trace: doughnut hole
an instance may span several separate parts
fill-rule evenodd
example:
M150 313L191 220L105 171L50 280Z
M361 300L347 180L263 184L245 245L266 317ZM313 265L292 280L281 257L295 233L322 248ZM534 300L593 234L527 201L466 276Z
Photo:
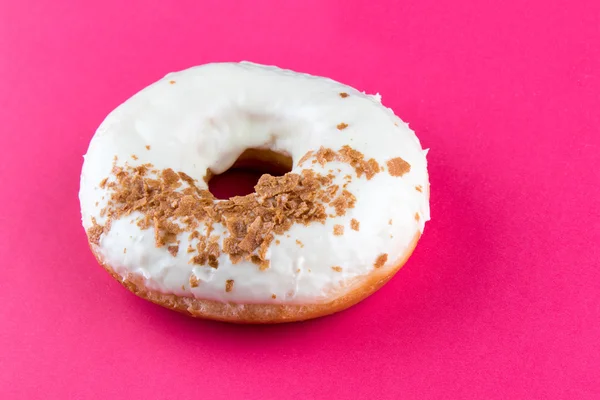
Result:
M293 160L289 155L268 149L260 149L252 148L244 151L228 170L221 174L215 175L209 170L205 178L208 182L209 191L218 199L227 199L237 196L244 196L254 192L254 188L260 178L264 174L269 174L273 176L282 176L291 171L293 164Z

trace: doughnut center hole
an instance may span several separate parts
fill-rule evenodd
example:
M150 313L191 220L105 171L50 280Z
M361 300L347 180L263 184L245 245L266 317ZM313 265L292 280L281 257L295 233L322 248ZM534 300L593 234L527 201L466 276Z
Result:
M215 175L209 170L207 176L209 191L218 199L225 200L237 196L244 196L254 192L254 187L263 174L269 174L273 176L282 176L291 171L293 164L292 158L286 154L273 151L269 149L248 149L243 152L229 169L221 174Z

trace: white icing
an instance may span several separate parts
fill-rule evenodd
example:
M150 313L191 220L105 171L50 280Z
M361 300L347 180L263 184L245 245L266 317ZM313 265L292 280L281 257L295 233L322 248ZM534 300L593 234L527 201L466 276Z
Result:
M207 188L202 179L209 168L217 174L226 171L245 149L267 145L273 150L289 153L294 161L294 173L308 167L325 174L340 169L334 181L341 186L346 182L343 177L349 173L353 178L346 189L357 197L356 205L342 217L328 218L325 224L295 225L285 234L276 236L280 243L272 242L269 250L270 268L262 271L254 264L244 261L232 265L227 254L220 255L218 269L190 264L188 232L180 235L180 250L175 258L165 248L155 248L153 229L143 230L131 221L140 215L132 214L113 222L110 231L102 236L95 250L120 274L134 273L144 276L148 287L163 292L214 300L253 303L313 303L327 301L343 293L344 284L372 273L377 256L387 252L388 260L383 268L392 268L403 256L417 232L423 230L425 221L429 220L428 181L426 155L414 133L389 109L381 105L381 96L369 96L333 80L245 62L209 64L170 74L136 94L112 112L99 127L89 146L82 170L80 196L83 227L89 229L94 218L102 225L106 220L99 215L110 194L98 184L110 175L114 157L133 166L149 162L159 169L169 168L185 172ZM298 161L309 150L317 151L321 146L338 150L346 144L364 154L366 159L373 158L386 169L369 180L357 177L355 172L347 163L333 162L322 166L306 162L299 168ZM410 172L400 177L390 176L386 162L399 156L411 165ZM346 229L342 236L333 235L334 224L342 224ZM360 222L359 232L349 229L352 217ZM200 284L192 289L188 281L193 272ZM225 292L225 286L228 279L234 279L233 291ZM223 226L214 224L216 235L224 232ZM335 127L342 122L349 125L342 132ZM342 272L333 271L332 266L342 266ZM340 96L341 91L350 94L345 99Z

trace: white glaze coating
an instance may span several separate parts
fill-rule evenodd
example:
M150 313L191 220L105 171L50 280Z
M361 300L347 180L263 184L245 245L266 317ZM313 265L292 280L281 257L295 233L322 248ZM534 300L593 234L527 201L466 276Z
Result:
M174 258L165 248L155 248L153 228L143 230L130 221L140 215L133 214L113 222L110 231L102 236L94 250L120 274L136 273L147 278L146 285L151 289L179 295L193 295L197 298L244 303L316 303L330 300L343 293L345 283L373 272L375 259L384 252L389 255L385 268L392 268L404 254L416 233L423 230L425 221L429 220L428 183L426 155L414 133L389 109L381 105L379 96L369 96L332 80L246 62L209 64L170 74L136 94L112 112L99 127L90 144L82 170L80 196L83 226L87 229L92 226L92 216L102 225L106 220L99 214L110 194L98 184L110 175L114 156L133 165L151 163L158 169L170 168L185 172L206 187L202 179L208 168L218 174L227 170L245 149L265 146L292 155L295 173L310 167L323 174L339 169L334 182L343 186L345 174L354 177L346 189L357 197L356 206L341 217L328 218L325 224L295 225L286 234L276 236L280 244L271 243L269 252L270 268L261 272L256 265L244 261L232 266L228 254L221 254L218 269L189 264L189 255L183 250ZM355 172L347 163L333 162L322 166L305 162L300 168L297 163L306 152L324 147L338 150L346 144L364 154L366 159L373 158L386 169L369 180L357 177ZM390 175L385 162L399 156L411 165L410 172L398 178ZM345 226L344 236L333 236L333 227L336 223ZM189 243L188 232L180 235L180 248L186 249ZM199 287L191 288L188 281L192 272L200 282ZM360 222L359 232L349 229L352 217ZM227 293L224 286L229 278L235 281L233 290ZM349 125L342 132L335 127L342 122ZM215 223L215 233L220 234L224 228ZM342 266L342 272L335 272L331 266ZM340 96L341 91L350 94L345 99Z

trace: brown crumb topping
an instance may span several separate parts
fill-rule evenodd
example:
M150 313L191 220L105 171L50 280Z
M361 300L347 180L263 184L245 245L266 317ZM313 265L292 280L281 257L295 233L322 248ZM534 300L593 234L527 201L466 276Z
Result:
M151 147L150 145L146 145L145 147L148 151L149 149L150 151Z
M345 98L349 96L346 92L342 92L340 94L339 92L339 96L342 98Z
M133 160L138 160L138 156L134 154L132 154L131 157Z
M375 268L379 268L383 266L387 261L388 257L388 254L386 253L382 254L375 260L374 266Z
M415 213L415 217L414 217L417 222L420 221L420 217L419 213Z
M399 157L397 157L387 161L388 171L390 175L396 177L400 177L409 172L411 168L410 164Z
M194 288L199 286L199 281L196 276L192 273L190 276L189 281L191 287Z
M230 280L232 279L226 281L225 290L227 292L231 292L233 289L234 284L234 280Z
M359 231L360 227L360 225L359 221L353 218L350 222L350 226L352 230Z
M327 148L321 147L315 154L315 158L312 163L314 163L318 162L321 166L323 166L327 163L332 161L339 160L339 156L338 153L333 150L329 148Z
M420 185L416 185L418 186L415 186L416 191L421 192L422 192L422 186Z
M170 79L169 84L174 84L177 82L173 80L171 80Z
M376 160L372 158L366 161L363 154L347 145L344 145L339 151L335 151L329 148L322 147L314 154L315 158L312 162L321 164L323 167L327 162L338 161L346 163L352 166L359 178L364 174L369 181L375 174L380 173L380 167Z
M179 250L179 246L177 245L173 245L175 246L168 246L168 248L167 248L170 254L174 257L176 257L178 253Z
M277 177L266 174L261 177L252 194L217 201L211 193L196 186L197 181L182 172L176 172L171 169L157 170L150 164L117 166L115 162L110 183L107 177L101 183L109 190L107 206L100 212L108 219L103 227L93 219L92 226L87 232L91 243L98 244L102 234L108 232L112 221L135 212L142 214L134 222L142 229L153 229L156 247L165 247L174 257L179 253L178 235L189 232L190 245L186 251L192 253L190 263L218 268L221 254L226 253L234 264L242 260L250 261L263 270L269 268L268 249L276 235L283 235L295 224L324 223L327 218L326 206L334 207L337 215L344 215L346 210L355 206L356 198L351 193L332 184L333 175L324 176L311 170L304 170L299 173L290 173ZM223 239L213 233L213 224L220 224L226 229ZM322 151L320 155L327 161L341 156L335 152Z
M88 238L91 244L92 243L98 245L100 240L100 238L104 231L104 227L98 224L96 220L93 216L92 219L92 227L90 227L87 231Z
M344 227L343 225L335 224L333 228L334 235L339 236L343 235L344 233Z
M347 190L343 190L342 192L330 205L334 207L337 216L342 216L346 214L346 210L349 209L354 208L356 201L356 197Z
M330 268L333 268L331 269L337 272L342 272L342 267L338 266L334 266Z
M296 239L296 244L302 248L304 247L304 245L300 240Z
M304 155L298 162L298 166L300 166L306 161L313 155L313 151L311 150L308 151L308 152L304 154Z
M374 175L380 171L379 164L372 158L367 161L364 160L364 155L360 152L351 148L351 147L345 144L339 152L341 156L343 161L348 163L354 168L356 173L359 178L365 173L367 180L370 180Z
M271 298L274 299L278 298L277 297L276 294L272 294Z
M342 130L348 127L348 124L341 122L343 123L338 124L337 127L338 130Z

